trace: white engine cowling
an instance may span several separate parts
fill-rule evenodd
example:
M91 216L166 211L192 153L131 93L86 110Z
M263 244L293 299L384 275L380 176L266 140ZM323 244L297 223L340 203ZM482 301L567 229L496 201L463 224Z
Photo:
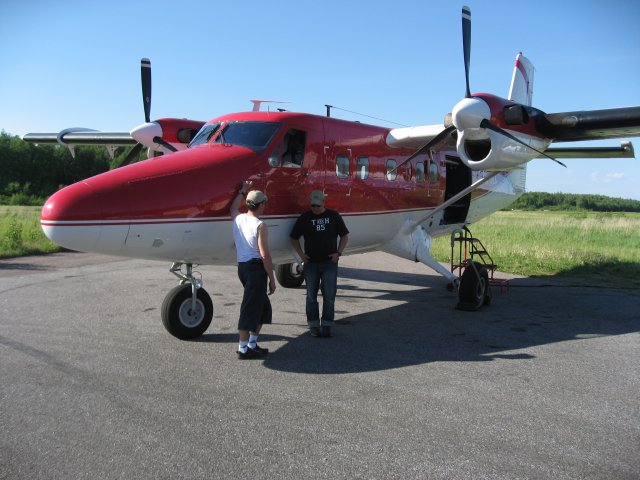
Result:
M538 152L519 143L497 132L480 128L468 128L458 133L457 148L458 153L464 164L473 170L498 171L512 169L539 156ZM544 151L550 143L539 138L521 134L516 134L512 131L510 133L537 150Z

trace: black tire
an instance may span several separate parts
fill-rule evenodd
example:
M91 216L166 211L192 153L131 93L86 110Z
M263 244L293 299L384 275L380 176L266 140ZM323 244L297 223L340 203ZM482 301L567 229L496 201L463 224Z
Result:
M168 332L175 337L184 340L192 339L198 337L204 333L211 323L213 316L213 304L209 295L205 290L201 288L197 290L196 308L195 313L191 311L192 292L191 284L178 285L168 293L163 302L161 310L161 316L163 324Z
M302 272L298 273L297 268L297 264L290 263L288 264L282 264L276 265L275 270L275 275L278 282L282 287L287 288L297 288L301 286L304 282L304 276Z
M491 297L489 281L487 269L481 264L473 261L473 265L469 264L465 269L460 279L459 296L459 302L457 308L464 310L477 310L484 304L490 303Z
M488 306L491 304L492 298L492 292L491 285L489 280L487 280L487 282L483 304L483 306Z

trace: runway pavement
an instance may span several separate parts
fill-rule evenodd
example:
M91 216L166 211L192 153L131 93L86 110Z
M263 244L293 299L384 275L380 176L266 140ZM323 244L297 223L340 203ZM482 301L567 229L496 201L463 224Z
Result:
M455 311L455 295L445 290L446 281L422 265L380 253L342 257L336 310L338 322L333 339L311 338L305 327L303 289L278 289L272 297L275 324L265 327L259 342L272 352L260 361L238 361L236 325L242 291L234 267L200 267L205 287L214 300L215 314L211 328L198 341L179 341L165 332L159 317L163 297L176 283L168 264L68 252L40 257L0 260L0 479L324 479L640 479L640 297L634 292L588 286L574 286L555 279L512 278L509 293L496 291L491 305L477 312Z

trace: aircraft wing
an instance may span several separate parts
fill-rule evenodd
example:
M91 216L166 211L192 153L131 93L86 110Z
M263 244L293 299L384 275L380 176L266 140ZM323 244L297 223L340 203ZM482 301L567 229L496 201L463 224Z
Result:
M407 127L391 129L388 133L386 139L388 145L395 148L413 148L418 149L438 136L445 128L441 123L434 125ZM444 148L445 139L439 145L439 149ZM455 141L450 144L455 146Z
M640 106L623 108L543 114L536 117L536 128L540 134L557 142L581 141L640 136Z
M64 145L68 144L81 145L102 145L125 146L134 145L138 143L128 132L104 132L92 131L85 129L68 129L58 133L28 133L23 136L23 140L30 143L45 144L54 144L58 143Z

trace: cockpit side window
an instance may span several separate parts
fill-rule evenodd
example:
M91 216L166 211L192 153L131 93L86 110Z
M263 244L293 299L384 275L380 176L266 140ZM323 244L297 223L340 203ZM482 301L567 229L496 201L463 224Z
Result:
M304 157L306 142L306 133L300 130L294 129L290 129L286 134L284 138L284 145L282 159L282 166L289 167L298 168L302 166Z

